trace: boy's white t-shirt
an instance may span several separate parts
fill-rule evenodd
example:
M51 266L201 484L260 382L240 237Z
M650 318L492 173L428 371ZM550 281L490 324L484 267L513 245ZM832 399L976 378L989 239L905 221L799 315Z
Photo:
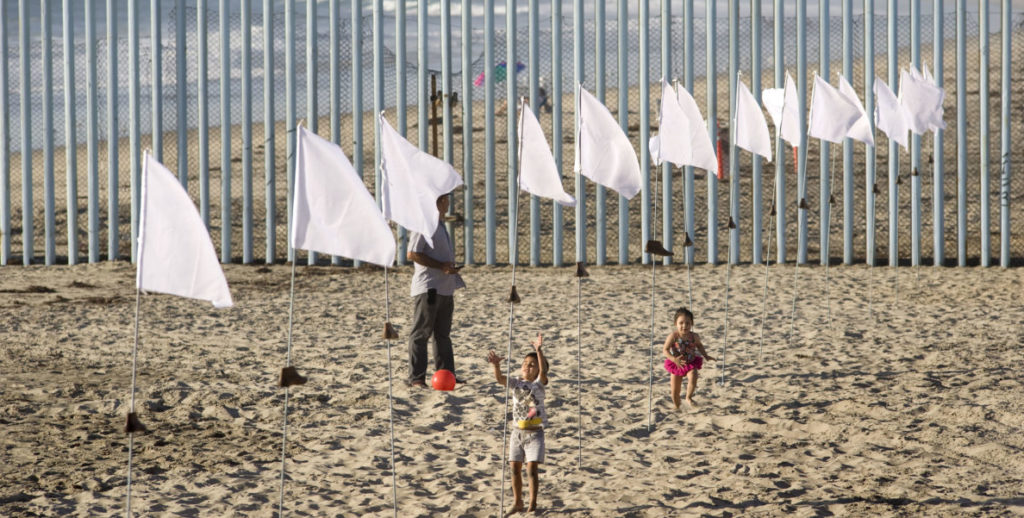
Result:
M538 380L532 382L517 378L510 378L509 387L512 393L512 414L513 420L520 428L547 427L547 418L544 404L545 390L544 385Z

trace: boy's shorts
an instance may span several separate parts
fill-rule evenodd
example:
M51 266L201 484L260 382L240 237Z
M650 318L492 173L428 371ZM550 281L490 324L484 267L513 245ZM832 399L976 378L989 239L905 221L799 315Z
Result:
M512 433L509 446L509 460L512 462L534 462L543 463L545 454L544 432L543 428L531 430L516 429L512 429Z

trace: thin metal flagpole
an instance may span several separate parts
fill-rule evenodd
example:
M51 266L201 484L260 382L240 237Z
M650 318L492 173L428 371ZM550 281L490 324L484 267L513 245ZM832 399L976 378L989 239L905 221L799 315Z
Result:
M581 400L582 386L581 339L581 294L582 276L578 274L577 277L577 343L578 347L577 356L577 395L578 417L578 469L582 468L582 446L583 442L582 427L582 398ZM578 267L578 271L583 266L581 262Z
M511 375L511 359L513 336L514 312L515 304L519 302L519 298L515 286L516 265L518 261L518 236L519 190L518 181L522 150L521 145L517 142L519 154L515 179L510 179L510 184L514 183L515 200L516 210L513 215L509 256L512 267L512 287L509 297L509 329L506 360L507 360L505 391L505 409L503 415L502 466L501 492L500 505L500 515L504 517L504 496L506 465L508 420L509 398L509 379ZM521 133L523 125L522 121L525 98L520 97L520 119L518 127ZM518 139L521 143L521 134Z
M760 339L758 361L760 362L762 358L764 338L764 329L766 317L766 303L768 284L770 259L771 255L773 238L772 234L774 223L774 219L776 216L776 198L778 183L778 174L775 178L772 193L772 199L769 218L768 239L767 255L765 257L765 271L763 292L762 305L762 313L760 327ZM784 155L780 155L779 160L784 162ZM783 118L785 112L783 110Z
M132 363L131 386L129 411L126 422L126 431L129 436L128 461L126 487L126 517L132 517L131 504L132 470L134 431L144 431L145 429L139 422L135 413L135 401L137 370L137 356L139 337L139 330L141 291L137 280L136 295L134 335L132 353ZM143 250L143 243L141 238L137 249L138 255L137 270L138 280L142 277L143 263L141 259ZM143 165L142 185L141 190L145 193L145 184L147 177L145 173L145 165ZM144 152L142 164L146 164L149 153L148 150ZM140 216L140 223L144 220Z
M279 517L284 517L284 503L285 467L287 450L288 406L290 388L286 384L284 398L284 419L282 437L282 453L279 504ZM292 261L289 302L289 310L287 340L287 347L286 366L291 367L293 322L294 292L296 264L296 259L294 247L289 247Z
M386 323L384 336L385 336L387 352L387 364L389 387L388 399L389 405L390 451L393 501L393 515L397 518L398 503L397 498L397 484L396 479L395 454L393 396L392 361L391 352L392 338L398 338L391 332L392 328L390 324L390 306L388 268L385 264L384 269L385 291L385 305Z
M656 285L656 266L658 262L653 254L651 256L652 277L651 286L651 330L649 347L650 351L649 366L649 400L648 423L648 432L651 431L653 424L653 371L655 334ZM650 221L657 221L657 196L654 196L653 203L653 219ZM654 192L656 193L658 189L658 175L654 174L655 182ZM654 250L646 250L650 253ZM648 245L652 242L648 241Z
M831 336L834 341L834 332L832 315L831 310L830 287L829 267L830 261L830 235L826 234L824 254L825 268L825 285L827 308L828 325ZM826 228L831 228L831 221L833 200L831 186L831 181L829 182L828 193L829 197L826 201L829 207ZM835 156L837 154L832 154L831 158L830 173L830 178L834 174Z
M791 324L789 332L787 335L787 347L790 343L790 340L795 331L795 314L798 291L796 286L798 277L800 259L798 256L794 266L794 276L792 288L793 290L793 295L791 315ZM801 220L806 218L805 213L800 213L799 211L807 211L807 206L805 198L800 198L798 205L798 212L801 216ZM804 171L806 167L806 151L803 154L803 163L798 165Z

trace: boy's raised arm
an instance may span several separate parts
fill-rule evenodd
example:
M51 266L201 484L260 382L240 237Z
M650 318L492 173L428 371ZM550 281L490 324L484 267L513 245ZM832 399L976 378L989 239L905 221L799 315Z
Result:
M547 385L548 381L547 372L548 374L548 363L542 350L542 336L539 332L537 338L533 343L540 369L540 374L539 379L543 385Z
M503 386L507 384L507 379L505 375L501 372L501 368L500 364L503 359L495 354L493 351L489 351L487 361L492 364L495 377L497 383Z

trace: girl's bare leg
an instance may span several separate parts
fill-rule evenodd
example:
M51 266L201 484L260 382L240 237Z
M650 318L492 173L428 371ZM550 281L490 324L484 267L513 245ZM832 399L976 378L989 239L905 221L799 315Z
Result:
M696 388L698 377L698 373L697 369L691 369L687 374L688 380L688 384L686 394L686 404L692 408L696 406L692 399L694 393Z
M535 511L537 507L536 504L539 480L539 468L537 462L527 462L527 470L529 478L530 503L527 510L530 512Z
M512 487L514 495L515 503L513 507L506 515L507 516L524 510L522 494L522 481L521 474L522 464L521 462L511 461L510 465L512 473Z
M677 411L680 407L681 403L681 395L682 377L672 374L670 380L672 401Z

